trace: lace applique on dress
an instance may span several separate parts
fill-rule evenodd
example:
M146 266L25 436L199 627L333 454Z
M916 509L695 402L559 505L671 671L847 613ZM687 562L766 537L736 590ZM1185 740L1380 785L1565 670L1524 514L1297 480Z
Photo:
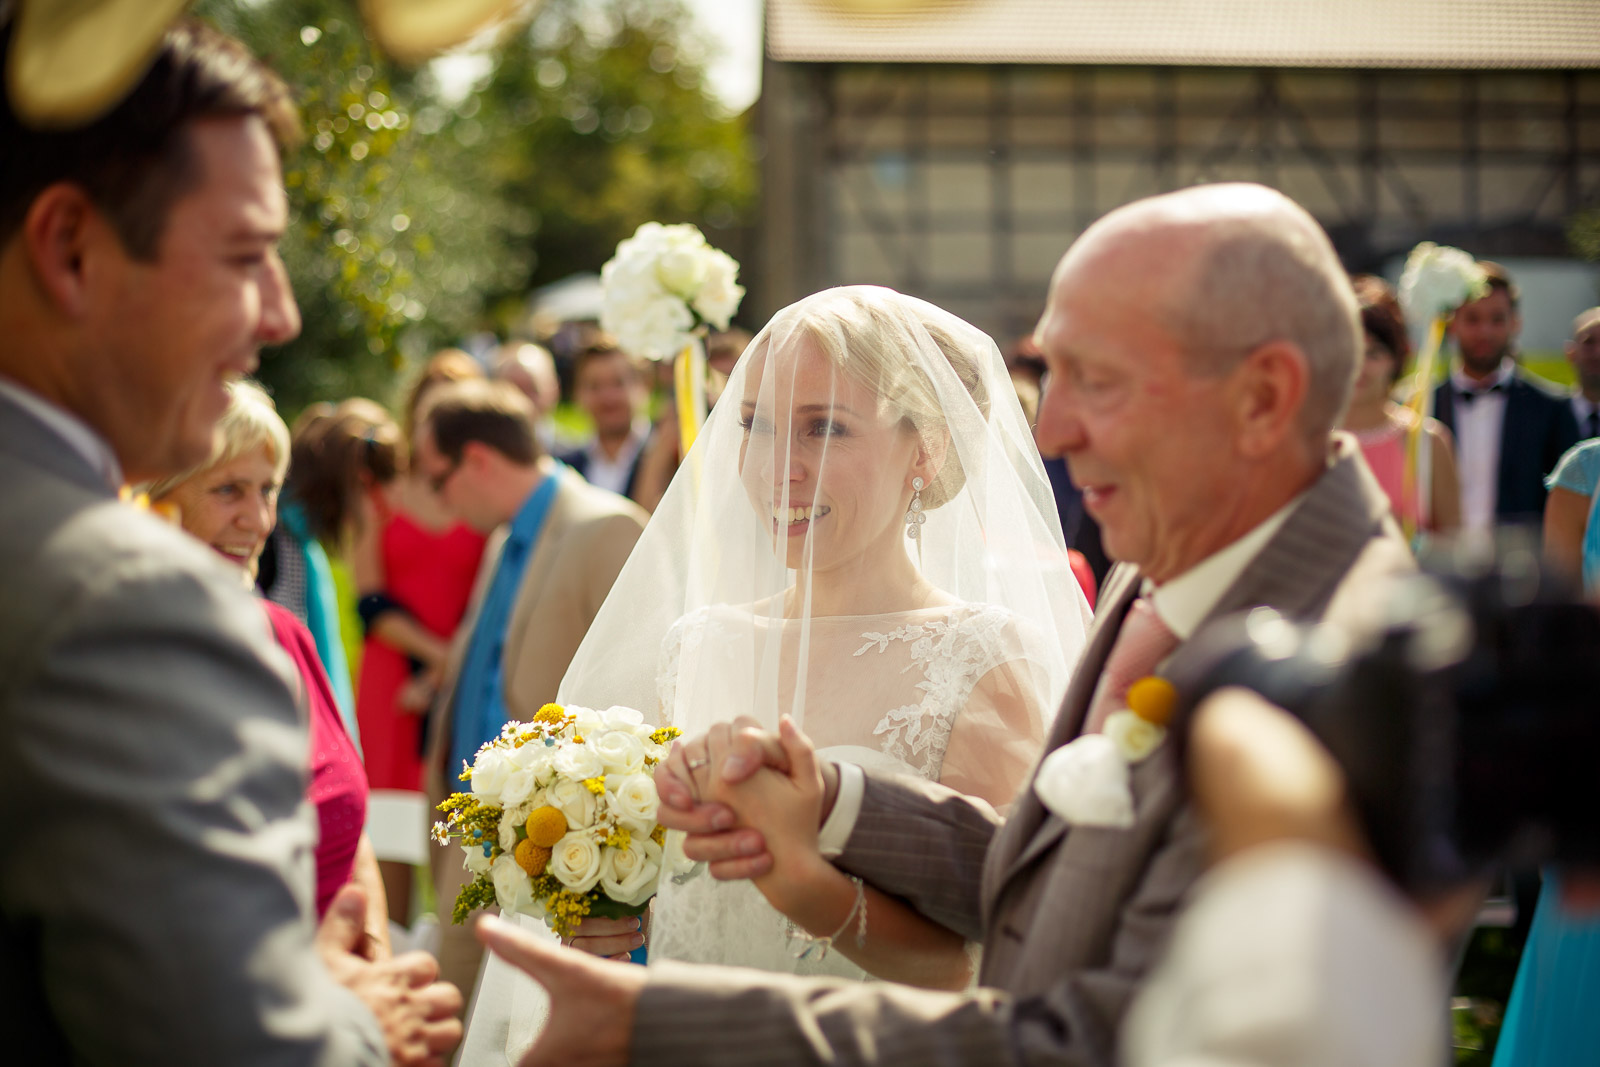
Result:
M937 780L955 720L981 678L1006 659L1003 632L1014 617L1011 613L990 605L955 611L946 618L908 624L887 632L863 633L864 643L853 655L885 654L896 641L909 644L910 661L901 672L921 671L922 678L913 684L922 699L887 711L873 730L884 752L911 767L924 777Z

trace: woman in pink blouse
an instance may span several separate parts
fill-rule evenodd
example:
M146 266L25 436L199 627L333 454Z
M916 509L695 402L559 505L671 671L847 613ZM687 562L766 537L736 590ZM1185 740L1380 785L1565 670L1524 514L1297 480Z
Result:
M1425 507L1415 484L1407 485L1403 469L1410 439L1418 432L1415 414L1391 398L1411 350L1400 307L1392 289L1381 279L1365 274L1354 279L1364 329L1365 351L1342 427L1356 436L1368 464L1389 499L1396 518L1408 531L1442 533L1454 530L1460 523L1459 483L1450 432L1432 417L1424 420L1421 427L1431 464L1430 491Z
M218 442L211 458L197 469L159 482L148 488L153 507L175 512L183 528L240 569L241 580L253 585L259 556L276 521L277 498L288 466L290 435L267 395L251 382L231 383L230 403L218 426ZM360 883L368 894L367 953L372 959L389 955L387 908L373 850L364 833L368 786L358 750L340 720L330 684L309 632L290 611L268 601L261 602L274 635L296 668L298 695L309 716L309 799L316 808L320 832L315 850L317 915L320 920L338 889L351 880Z

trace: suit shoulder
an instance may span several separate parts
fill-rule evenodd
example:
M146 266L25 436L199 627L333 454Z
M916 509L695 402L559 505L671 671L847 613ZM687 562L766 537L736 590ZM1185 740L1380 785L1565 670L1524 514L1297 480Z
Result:
M627 497L596 487L581 479L567 478L562 481L562 493L569 495L574 521L583 525L601 527L626 524L642 531L649 514Z
M1530 388L1534 395L1551 405L1567 404L1571 396L1568 390L1547 379L1533 373L1520 366L1516 373L1515 381Z

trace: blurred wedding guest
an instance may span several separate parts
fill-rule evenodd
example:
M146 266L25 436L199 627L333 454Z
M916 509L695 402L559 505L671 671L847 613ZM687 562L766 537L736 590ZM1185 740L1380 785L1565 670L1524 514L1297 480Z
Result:
M278 499L290 459L290 435L269 397L254 382L238 381L229 384L230 402L219 423L211 456L192 470L160 480L146 488L152 504L172 504L182 528L239 568L245 586L253 586L260 555L276 522ZM275 637L296 667L300 683L298 690L308 712L310 735L310 773L308 797L316 811L320 830L315 851L317 915L325 914L338 888L355 879L367 892L365 934L378 955L389 955L386 901L371 846L364 833L368 784L357 751L340 718L331 687L310 634L289 609L270 601L262 600Z
M1382 279L1365 275L1355 280L1363 329L1364 355L1341 427L1355 435L1366 461L1390 501L1395 516L1408 531L1448 533L1460 525L1460 489L1450 434L1435 418L1424 419L1419 432L1416 414L1392 400L1395 385L1405 370L1410 347L1400 306L1392 289ZM1428 451L1429 495L1425 506L1414 473L1407 474L1408 455L1424 445L1414 439L1420 431Z
M330 514L330 500L336 492L327 485L339 477L329 472L323 444L324 433L334 418L334 406L325 402L309 406L297 420L291 435L289 474L278 510L278 520L263 554L264 566L271 567L271 574L257 580L268 599L289 609L307 627L328 676L342 720L359 747L359 729L356 721L352 663L359 663L359 655L351 656L352 643L342 610L335 573L342 529L339 513Z
M1565 345L1565 354L1575 373L1577 382L1570 400L1582 439L1600 437L1600 306L1583 311L1574 321L1572 340Z
M485 562L487 580L452 655L443 694L432 716L427 770L429 799L437 802L454 789L459 770L510 719L527 720L554 697L566 668L644 526L646 514L629 500L592 486L539 451L531 403L508 384L471 381L440 387L423 410L414 442L414 473L439 494L444 506L482 534L497 533ZM470 997L482 952L468 927L450 922L457 890L471 877L449 850L434 849L441 932L440 965Z
M1449 327L1459 351L1449 378L1435 387L1434 415L1455 437L1463 530L1486 533L1499 523L1539 523L1546 497L1544 480L1564 452L1579 439L1571 403L1552 384L1530 373L1518 365L1516 342L1520 330L1519 289L1500 264L1481 261L1490 289L1484 297L1466 302L1455 313Z
M1596 488L1600 480L1600 441L1582 441L1563 456L1548 480L1549 495L1545 507L1543 538L1546 555L1574 576L1582 576L1585 586L1592 590L1600 590L1600 524L1595 521Z
M1099 524L1084 506L1082 491L1070 479L1065 457L1040 448L1043 464L1051 485L1066 544L1083 562L1083 568L1074 565L1075 573L1086 567L1091 580L1089 584L1080 583L1092 605L1113 564L1102 544ZM1034 398L1034 413L1029 416L1036 427L1038 400L1047 385L1047 370L1043 355L1032 335L1019 337L1004 355L1021 402L1027 392Z
M651 428L645 411L648 397L646 382L635 360L606 335L597 335L575 353L573 360L573 401L589 415L595 426L594 438L585 446L556 457L596 486L632 498L639 460Z
M731 374L734 366L752 340L751 332L734 325L727 330L712 332L705 342L706 361L709 368L721 375L724 380Z
M350 556L366 636L356 699L368 774L374 792L373 827L393 921L405 928L411 925L415 867L426 863L429 813L423 791L424 720L442 676L449 644L463 618L484 553L485 538L446 510L432 488L408 464L401 475L398 462L385 478L371 470L351 489L354 506ZM461 351L447 350L430 358L406 395L403 425L413 427L436 391L454 382L484 379L478 363ZM400 452L407 439L397 435L387 415L371 404L369 428L350 427L349 444L358 445L376 435Z
M260 348L293 339L300 319L276 245L288 221L279 154L300 133L286 86L238 43L195 21L180 20L154 46L143 77L101 117L84 127L37 129L23 124L0 93L0 392L0 651L0 808L13 815L0 854L0 1016L7 1062L142 1065L434 1064L459 1038L459 998L422 954L375 961L361 954L366 898L357 885L340 889L319 929L314 923L312 851L317 832L306 801L308 737L295 699L299 682L236 566L155 516L118 502L120 484L157 480L206 461L229 396L225 382L255 369ZM0 83L21 44L0 15Z
M536 415L536 427L542 448L549 453L555 446L555 434L551 415L560 400L560 385L554 361L549 350L532 342L514 341L500 346L491 354L490 379L506 381L518 388L532 402Z

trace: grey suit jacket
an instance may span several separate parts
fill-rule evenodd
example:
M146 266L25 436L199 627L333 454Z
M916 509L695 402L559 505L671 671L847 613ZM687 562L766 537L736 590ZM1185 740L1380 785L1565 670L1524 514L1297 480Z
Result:
M1182 796L1170 745L1132 768L1137 823L1127 830L1069 826L1042 807L1029 784L1003 822L985 805L930 782L868 775L860 818L838 864L985 948L980 989L964 994L935 993L890 985L848 985L723 968L657 967L640 1002L633 1041L635 1062L658 1064L1114 1064L1119 1023L1134 993L1162 951L1174 916L1203 863L1203 837ZM1329 468L1213 610L1213 618L1256 605L1273 606L1291 618L1357 617L1376 599L1382 581L1414 565L1389 513L1389 506L1351 439L1340 434ZM1123 565L1110 574L1089 639L1048 742L1050 751L1078 736L1110 647L1141 582L1137 570Z
M0 808L7 824L0 836L0 1020L8 1062L135 1065L380 1064L389 1062L376 1021L358 999L335 984L313 951L312 847L316 830L306 798L307 733L292 695L290 665L272 639L264 614L230 567L184 533L119 501L83 459L34 417L0 396Z

